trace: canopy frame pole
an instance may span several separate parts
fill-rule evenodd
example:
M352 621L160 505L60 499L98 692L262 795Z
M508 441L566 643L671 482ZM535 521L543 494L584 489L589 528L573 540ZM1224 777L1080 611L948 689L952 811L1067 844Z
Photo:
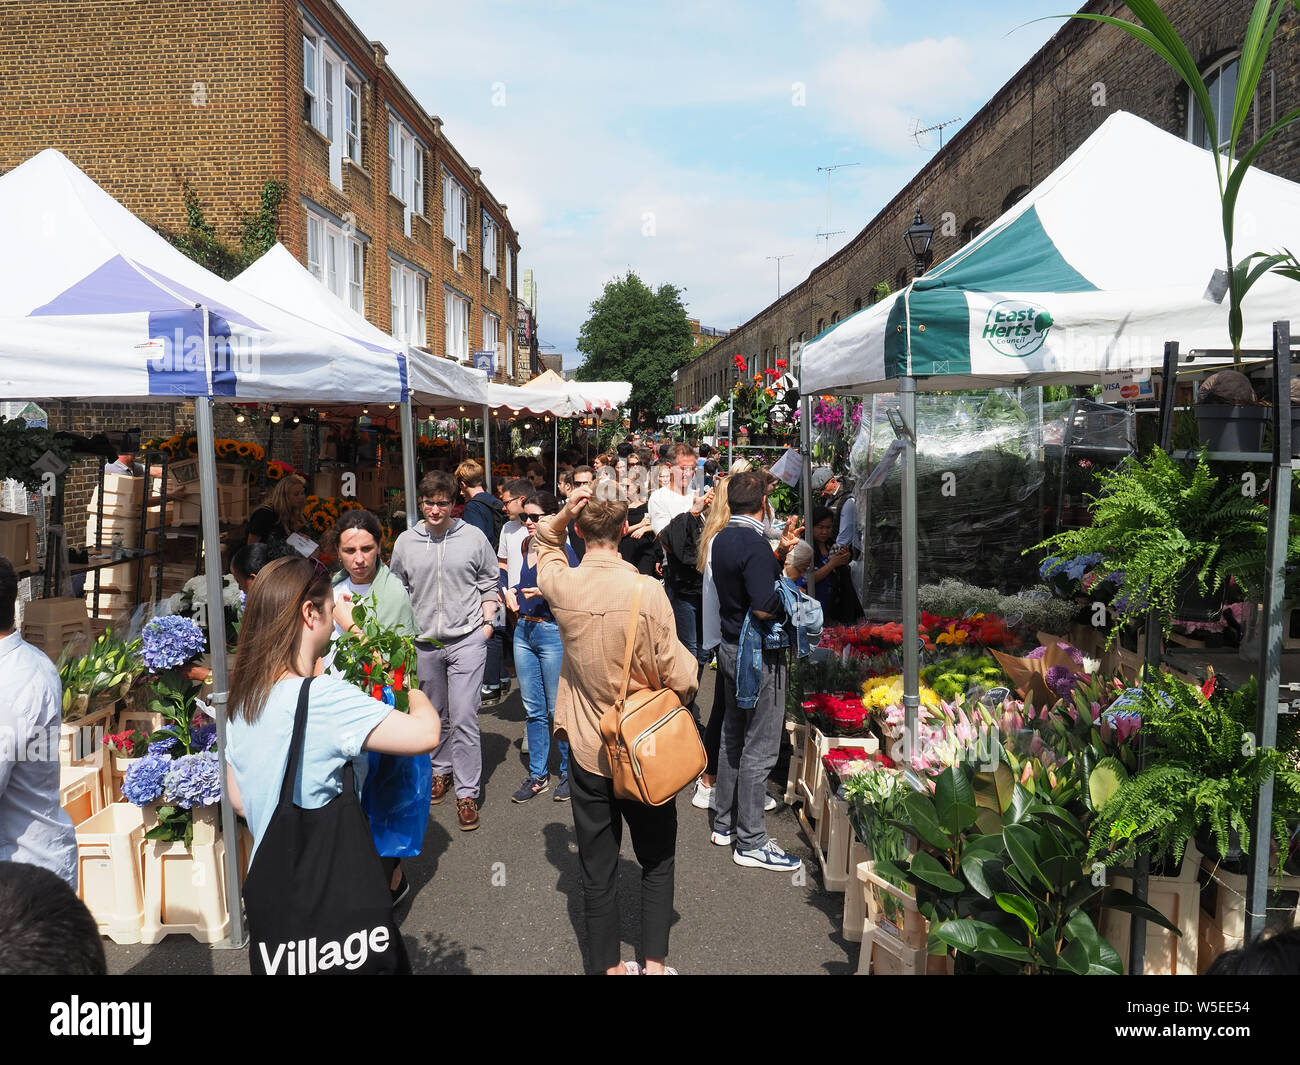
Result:
M810 397L801 395L800 442L799 447L802 467L801 480L801 497L806 541L813 543L812 528L812 514L813 502L811 482L812 474L812 461L810 437L811 401ZM807 588L809 596L815 597L816 593L815 570L816 564L809 566L807 572Z
M558 492L558 431L559 415L553 415L553 472L552 485Z
M405 507L407 518L407 529L415 527L417 511L415 496L416 492L416 451L414 439L413 410L409 397L402 401L400 406L401 426L401 437Z
M200 479L201 534L209 609L205 620L212 668L212 693L209 699L216 725L218 746L223 768L228 736L227 723L229 680L227 668L219 514L214 438L213 399L209 394L194 398L195 419ZM230 949L241 949L247 944L241 901L239 866L238 824L228 789L223 785L220 802L220 817L225 843L224 873L226 899L230 917L230 936L221 946ZM208 309L202 307L202 324L206 363L211 364Z
M905 772L911 772L913 760L918 753L917 740L919 709L918 579L916 433L916 380L909 375L899 378L903 445L901 540L902 580L903 681Z
M486 403L483 407L484 428L483 432L484 450L484 464L485 484L487 493L492 493L491 455L490 434L491 430L490 411Z

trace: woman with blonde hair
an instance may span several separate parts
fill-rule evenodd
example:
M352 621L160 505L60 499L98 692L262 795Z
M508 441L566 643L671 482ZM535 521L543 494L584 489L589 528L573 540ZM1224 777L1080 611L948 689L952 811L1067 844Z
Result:
M290 535L301 530L305 524L304 510L306 502L306 480L297 474L289 474L282 478L274 487L261 506L257 508L249 518L247 533L247 544L266 542L282 549Z

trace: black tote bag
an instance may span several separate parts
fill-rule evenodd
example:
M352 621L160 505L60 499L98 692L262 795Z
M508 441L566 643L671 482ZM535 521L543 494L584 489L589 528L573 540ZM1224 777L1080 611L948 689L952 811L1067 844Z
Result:
M287 766L278 802L246 878L243 892L250 936L249 953L252 974L291 975L408 974L410 967L402 936L394 923L389 886L356 790L354 769L350 759L344 767L342 793L319 809L301 809L292 802L304 744L311 677L301 685Z

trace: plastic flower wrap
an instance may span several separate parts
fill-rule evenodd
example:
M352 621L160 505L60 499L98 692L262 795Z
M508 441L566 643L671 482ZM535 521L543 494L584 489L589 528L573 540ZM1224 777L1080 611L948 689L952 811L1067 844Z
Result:
M870 734L870 714L864 706L861 698L849 693L834 694L814 693L805 700L802 707L808 721L826 735L841 737L865 736Z
M181 666L195 658L206 650L206 642L202 629L193 618L175 615L154 618L144 629L141 636L142 642L141 655L145 665L153 674Z
M186 810L218 803L221 797L221 761L214 751L202 751L198 753L185 755L171 761L164 780L164 800Z

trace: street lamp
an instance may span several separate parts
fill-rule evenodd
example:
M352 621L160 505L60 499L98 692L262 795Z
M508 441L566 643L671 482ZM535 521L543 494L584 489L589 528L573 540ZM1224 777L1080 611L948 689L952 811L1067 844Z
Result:
M925 265L934 231L932 226L926 224L918 207L912 225L905 231L904 238L914 258L916 273L918 277L925 272Z

